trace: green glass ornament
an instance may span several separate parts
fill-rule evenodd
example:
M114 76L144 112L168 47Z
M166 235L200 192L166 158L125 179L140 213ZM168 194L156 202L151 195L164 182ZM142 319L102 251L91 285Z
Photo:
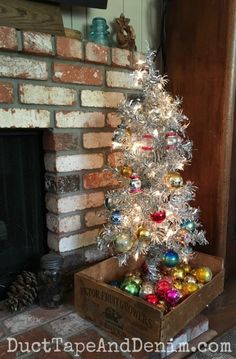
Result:
M121 289L129 294L134 296L138 296L139 294L140 289L140 285L137 283L135 281L126 279L122 284L121 287Z

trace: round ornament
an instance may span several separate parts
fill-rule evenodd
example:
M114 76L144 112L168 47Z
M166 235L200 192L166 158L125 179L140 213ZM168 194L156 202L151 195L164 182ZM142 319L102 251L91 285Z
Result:
M175 149L178 144L181 143L181 137L174 131L171 131L167 132L165 136L166 140L166 149Z
M154 305L158 304L159 300L160 299L156 296L158 295L152 294L147 294L145 298L148 303Z
M186 277L184 279L185 282L188 283L197 283L197 281L196 277L195 277L190 274L188 275L186 275Z
M121 284L121 282L117 280L114 280L110 282L110 285L115 287L120 288Z
M152 282L148 281L143 281L143 282L140 289L139 294L140 297L144 298L148 295L150 294L154 294L154 284Z
M170 172L166 174L164 178L164 181L167 187L171 189L175 189L179 188L183 186L183 179L179 173L177 172Z
M125 129L126 128L120 125L114 132L113 134L112 141L118 143L122 143L123 140L126 132Z
M194 232L195 228L196 230L196 225L194 221L188 220L186 220L182 222L181 227L185 229L190 232Z
M186 274L183 268L181 267L176 267L172 269L171 273L174 278L174 279L178 279L183 280L185 278Z
M171 284L167 281L162 279L158 281L155 285L155 292L158 296L159 297L163 298L167 290L169 290L171 288Z
M144 241L149 240L150 236L150 232L148 230L143 227L139 227L137 232L137 236L140 241Z
M125 178L130 178L133 172L133 171L132 167L128 166L124 166L121 168L121 172L122 176L127 177Z
M124 233L117 234L115 237L115 248L118 253L123 253L130 250L132 248L133 244L133 240L130 234L131 233L122 232Z
M123 282L121 285L121 289L131 295L137 296L139 295L140 285L135 282L131 280Z
M114 209L112 203L111 199L110 198L106 198L105 201L105 207L109 210L110 210Z
M111 220L112 224L118 225L121 224L122 220L122 215L120 211L118 210L114 210L111 215Z
M167 313L169 309L167 303L165 301L161 300L158 301L160 302L156 304L156 307L165 314L166 313Z
M166 291L164 298L171 306L176 306L182 297L182 293L177 289L173 288L170 288L170 289Z
M143 151L152 151L154 149L153 144L153 140L154 136L151 134L144 134L142 139L142 143L141 148Z
M142 182L141 184L140 176L137 174L133 174L130 178L130 192L133 193L141 192L142 191L141 188Z
M169 275L166 275L162 277L161 280L165 280L169 282L171 284L172 284L174 280L173 276Z
M196 269L192 269L190 273L192 276L196 277L196 272L197 270Z
M192 294L198 290L199 288L199 286L195 283L185 283L183 286L182 293L187 296Z
M151 220L158 224L162 223L165 219L166 218L166 214L165 210L160 210L162 211L157 211L151 214Z
M179 263L179 256L177 252L176 254L176 252L172 250L168 250L168 251L164 253L163 257L163 261L164 265L166 265L168 267L174 267L178 265Z
M180 242L179 243L184 245L188 240L189 235L189 231L187 229L183 228L179 229L175 237L176 241Z
M142 280L140 276L135 276L134 274L132 275L131 275L125 278L123 282L129 281L133 281L137 283L139 285L143 284L142 283Z
M208 267L201 267L196 270L196 274L195 276L198 281L202 283L206 283L212 280L213 275L211 269Z
M187 263L182 264L181 266L184 270L186 274L190 274L190 273L192 269L191 266Z
M183 288L183 282L180 280L175 280L173 283L173 288L177 289L181 291Z

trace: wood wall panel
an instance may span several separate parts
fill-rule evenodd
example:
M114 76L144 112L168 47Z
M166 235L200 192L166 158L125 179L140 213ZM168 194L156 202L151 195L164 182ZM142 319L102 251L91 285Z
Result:
M197 203L201 209L201 216L210 244L205 250L212 253L225 257L227 245L227 230L231 224L228 224L228 215L230 191L231 162L234 116L235 84L235 52L236 0L230 0L187 0L173 0L169 2L167 17L166 68L170 81L169 88L174 94L183 96L183 107L184 111L191 121L188 134L194 143L193 160L192 165L185 170L185 177L193 180L199 188L197 194Z

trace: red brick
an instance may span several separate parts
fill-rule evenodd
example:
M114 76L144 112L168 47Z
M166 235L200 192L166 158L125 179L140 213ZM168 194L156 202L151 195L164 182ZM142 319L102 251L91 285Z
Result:
M62 351L57 351L57 347L52 347L50 352L48 353L44 351L42 351L34 356L33 358L36 359L71 359L74 357L68 352L65 352L63 348L64 347L58 347L60 348L58 349Z
M78 134L66 133L55 133L47 131L44 132L43 140L43 144L44 150L51 151L59 151L72 150L76 150L80 148L80 140L78 136Z
M133 68L137 70L143 67L146 62L146 55L143 53L138 52L134 52L133 55Z
M17 45L17 33L15 29L13 28L2 26L0 28L0 49L5 50L13 50L11 51L17 50L18 46Z
M38 32L24 32L22 33L23 45L23 50L24 52L36 54L41 55L53 55L52 36L49 34L42 33Z
M48 75L47 64L45 61L36 60L28 58L20 57L0 56L0 76L15 78L27 79L46 80L48 79Z
M111 71L107 71L106 74L106 83L108 87L115 88L135 89L140 89L141 87L141 85L140 85L132 72Z
M126 67L130 68L132 64L132 56L130 51L129 50L116 48L112 48L112 65L113 65L121 67Z
M85 133L83 136L83 144L84 148L96 148L107 147L111 147L112 143L112 139L113 133L109 132L92 132L88 133Z
M50 112L45 110L27 109L23 109L13 108L11 109L0 109L0 128L50 128Z
M122 166L123 162L123 153L121 152L113 152L108 155L108 164L112 167L117 167Z
M0 83L0 103L12 103L13 101L13 88L12 84L8 83Z
M83 65L76 65L56 63L54 65L54 73L53 80L58 82L69 83L73 83L89 85L101 85L103 81L103 71L100 69L93 67L87 67Z
M71 111L59 111L55 113L55 115L56 127L61 128L91 128L104 127L105 123L105 114L101 112L93 112Z
M51 342L52 336L47 330L42 327L38 327L40 328L31 329L31 330L16 336L16 340L19 342L25 343L25 342L29 343L30 348L31 347L33 343L37 342L42 343L45 338L47 342ZM20 350L16 352L18 352L18 354L20 354ZM38 350L38 348L35 349Z
M98 225L104 224L108 221L107 220L105 216L102 212L102 210L93 211L95 210L91 211L88 211L85 215L85 223L87 227L90 227Z
M76 39L69 38L65 37L59 37L61 36L57 37L56 38L56 53L58 57L66 58L69 59L73 59L82 60L83 58L83 53L82 42Z
M113 128L115 128L121 123L121 119L119 115L115 112L110 112L112 113L107 113L107 120L106 118L107 125Z
M116 108L124 101L125 97L126 96L122 93L118 92L108 92L100 91L82 90L81 93L81 102L82 106L89 107L95 107Z
M109 47L97 44L91 42L87 42L85 46L85 60L91 62L97 63L108 64L110 59L109 58L109 51L110 51Z
M66 175L50 174L46 174L45 177L45 187L48 192L59 194L62 194L70 192L77 192L80 188L80 177L78 174Z
M47 86L33 85L29 84L29 85L24 84L19 86L19 94L21 103L33 104L56 105L60 105L75 106L77 98L77 94L76 90L70 88L58 87L51 87Z
M108 171L103 171L105 172L99 172L86 174L83 176L84 188L87 189L97 188L104 187L110 187L119 185L119 183L112 173Z
M86 329L88 330L84 331L78 335L75 335L69 338L70 339L68 340L74 344L74 348L76 351L76 343L84 343L86 346L86 343L90 342L95 343L96 347L100 346L99 345L100 340L104 340L105 344L105 349L109 351L109 348L107 342L109 341L106 337L105 334L101 334L96 331L93 329ZM113 351L115 352L106 352L101 350L101 351L90 352L86 351L82 353L79 355L80 359L106 359L110 358L115 359L125 359L123 358L127 357L120 352ZM81 347L81 345L78 349L78 351ZM113 340L109 340L112 342L113 342ZM119 343L118 345L118 350L119 348ZM114 349L114 345L112 348Z

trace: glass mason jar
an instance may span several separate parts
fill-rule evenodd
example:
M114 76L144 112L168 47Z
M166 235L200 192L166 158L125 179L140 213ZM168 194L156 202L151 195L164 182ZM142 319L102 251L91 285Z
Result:
M39 302L40 306L48 308L56 308L60 306L63 302L63 297L62 274L62 270L63 258L59 255L52 252L43 256L42 256L40 264L41 268L38 274L38 278L39 288L38 292L39 294Z

